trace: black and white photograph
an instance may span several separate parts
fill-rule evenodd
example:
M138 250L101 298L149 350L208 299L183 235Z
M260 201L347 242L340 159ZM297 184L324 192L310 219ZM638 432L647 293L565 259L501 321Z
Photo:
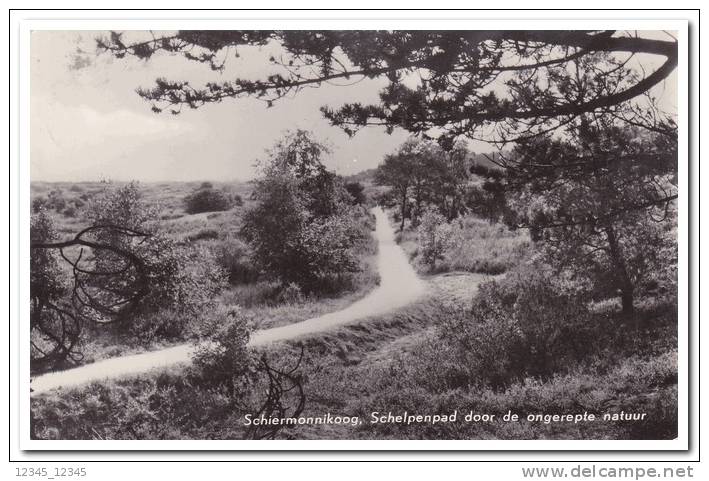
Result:
M659 442L664 448L687 445L686 350L686 272L680 263L687 152L679 131L686 128L686 31L670 20L632 30L559 21L550 26L435 24L406 28L338 28L230 29L198 28L83 29L39 28L28 31L28 197L19 214L26 217L26 299L20 310L23 413L31 449L52 449L65 441L82 441L81 449L123 449L123 441L180 441L228 442L231 450L258 439L257 449L289 449L302 441L329 441L327 449L339 449L339 441L427 441L431 450L450 442L477 442L478 449L503 448L507 442L585 442Z

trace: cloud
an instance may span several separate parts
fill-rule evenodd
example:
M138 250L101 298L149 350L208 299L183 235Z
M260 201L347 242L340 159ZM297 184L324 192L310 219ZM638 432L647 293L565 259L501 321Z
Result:
M126 158L144 161L153 154L154 146L179 143L189 132L193 134L200 129L188 122L174 122L170 117L121 109L109 111L99 111L87 105L66 105L40 97L33 97L31 111L31 159L32 177L51 180L75 177L94 179L104 176L115 178L132 178L138 176L140 172L131 172L129 166L138 167L140 163L126 162Z
M42 112L32 118L32 134L44 135L65 145L69 144L75 145L100 143L112 139L121 139L129 142L143 136L169 136L178 135L187 129L185 122L175 122L166 116L160 116L147 112L143 113L122 109L110 111L99 111L87 105L71 106L49 101L39 98L32 98L32 104L39 103L43 104ZM41 142L41 138L33 141Z

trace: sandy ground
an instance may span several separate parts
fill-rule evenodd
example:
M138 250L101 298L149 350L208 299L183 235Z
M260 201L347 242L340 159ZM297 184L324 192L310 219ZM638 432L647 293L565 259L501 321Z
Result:
M378 267L380 278L380 285L365 297L342 310L289 325L258 331L252 337L250 345L258 346L323 331L364 318L385 313L404 306L415 300L424 293L425 285L418 277L403 251L396 243L393 229L386 215L381 208L377 207L372 211L376 218L376 226L375 235L378 241ZM56 388L75 386L96 380L129 376L147 372L153 369L167 367L182 363L188 362L194 348L190 343L150 352L104 360L76 368L42 375L33 379L31 385L34 395Z

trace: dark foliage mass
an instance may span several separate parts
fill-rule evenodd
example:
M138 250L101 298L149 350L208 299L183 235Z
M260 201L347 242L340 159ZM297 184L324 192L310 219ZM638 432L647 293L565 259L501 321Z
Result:
M590 314L583 299L576 292L564 292L559 284L552 281L550 270L535 265L535 269L521 276L513 271L503 283L493 282L483 285L471 308L443 320L440 335L450 349L449 353L456 359L449 359L451 366L458 365L458 369L448 371L446 382L450 388L480 383L497 389L530 377L544 380L587 358L598 346L599 319Z
M42 210L53 210L68 217L74 217L85 205L89 197L85 194L73 198L67 199L61 189L54 189L49 192L47 196L38 197L33 199L32 204L32 212L37 213Z
M34 250L30 260L30 287L31 303L30 312L31 352L32 360L35 365L51 365L65 359L80 360L81 356L77 349L81 328L80 321L74 313L71 305L64 302L68 287L59 266L60 259L55 250L48 249ZM31 219L30 236L33 243L44 244L56 241L57 236L51 219L44 210L40 209Z
M225 271L231 284L243 284L255 282L259 277L259 269L253 261L253 252L249 245L241 239L236 237L228 237L219 243L215 250L215 260Z
M366 196L364 192L364 186L359 182L349 182L345 183L345 188L349 194L352 198L352 203L356 205L364 205L366 202Z
M223 211L229 210L233 205L242 205L242 199L238 196L233 196L223 191L216 189L209 183L205 183L185 198L185 209L188 214L194 214L206 212Z
M426 206L433 206L450 221L469 210L465 200L471 188L470 181L470 169L475 154L470 152L463 142L456 143L451 150L446 151L434 142L412 138L403 143L396 152L385 157L382 163L375 172L375 180L378 184L391 186L391 203L397 208L401 231L404 227L406 219L410 219L414 227L418 225Z

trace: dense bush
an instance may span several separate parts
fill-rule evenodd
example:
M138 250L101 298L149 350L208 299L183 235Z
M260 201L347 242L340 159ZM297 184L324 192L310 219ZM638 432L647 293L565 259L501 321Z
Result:
M244 235L254 248L254 258L266 273L276 277L284 283L297 283L307 292L326 289L336 283L341 278L361 271L358 255L358 251L368 238L368 232L353 216L345 214L307 221L296 212L286 214L282 219L262 217L257 210L246 214L244 221Z
M72 206L68 206L63 210L63 214L67 217L75 217L77 212L77 211L76 207Z
M43 210L50 209L52 208L47 198L45 197L37 197L32 200L31 208L33 213L38 213Z
M481 218L496 222L505 222L511 224L514 220L514 215L507 204L503 189L497 188L494 183L489 182L485 182L481 185L472 185L467 189L465 201L471 213ZM484 176L500 176L499 171L495 169L482 168ZM481 169L477 168L474 171Z
M106 184L101 191L91 198L86 211L87 219L94 225L114 225L136 230L144 229L149 230L154 230L157 211L156 207L150 205L144 201L140 187L136 181L123 185ZM119 242L113 233L108 233L103 240ZM124 243L130 243L129 238Z
M366 202L366 196L364 193L364 186L359 182L345 182L345 188L351 197L352 199L352 203L356 205L364 205Z
M56 252L52 250L40 249L34 251L30 259L30 290L32 296L50 299L54 298L62 291L61 284L62 275L58 263ZM54 223L51 217L44 209L36 214L32 215L30 221L30 238L32 243L44 243L56 241L58 237Z
M50 191L48 195L48 203L51 207L53 209L59 212L63 210L66 206L67 202L61 189L55 189Z
M242 202L238 195L235 199L224 191L215 189L210 185L201 187L189 195L184 199L186 212L190 214L194 214L206 212L221 211L225 211L231 209L233 205L238 205Z
M255 366L253 358L247 347L253 325L253 321L237 307L225 308L221 307L201 323L195 333L199 343L193 355L193 366L201 383L210 387L220 386L228 388L229 392L233 394L243 394L245 388L255 371Z
M74 354L81 330L81 324L71 313L65 303L69 284L60 266L58 253L51 249L33 249L30 258L30 343L31 363L33 368L49 366L62 361ZM44 208L32 215L30 223L30 238L32 243L50 243L56 241L58 236L52 219Z
M142 324L147 330L137 329L137 324L131 329L139 338L151 334L164 338L181 338L185 330L190 324L199 322L215 304L215 297L226 284L226 276L215 260L211 252L203 248L186 248L166 239L152 241L140 249L139 254L150 260L148 264L150 291L138 304L133 319L142 318ZM175 314L171 322L165 322L164 309Z
M208 239L216 239L220 236L219 231L213 228L206 228L200 230L197 232L188 236L187 239L192 242Z
M253 194L255 205L244 214L241 233L253 249L253 258L265 274L286 284L297 283L305 293L326 290L342 284L342 279L360 271L358 252L367 242L368 235L366 231L368 224L361 214L363 207L349 205L349 196L338 178L324 168L320 156L327 151L323 145L312 139L310 133L299 131L289 134L272 149L268 161L262 164L262 177L257 180Z
M421 216L417 232L419 248L419 259L428 270L434 270L436 266L437 261L444 259L444 253L449 249L460 242L460 229L455 225L448 223L445 217L434 207L428 207Z
M454 309L442 316L439 333L430 350L439 366L445 366L438 377L444 388L452 388L470 385L501 387L524 377L547 378L581 362L595 347L598 320L589 314L582 299L570 293L564 293L541 266L534 266L520 275L511 275L503 281L493 281L483 284L469 309Z
M290 283L283 288L279 293L277 297L277 301L281 304L291 304L301 302L303 301L304 297L302 290L298 284L294 283Z
M119 323L147 341L155 336L166 337L179 337L186 324L196 321L214 301L214 297L226 281L225 276L208 250L182 245L156 232L156 210L143 201L138 184L133 183L108 189L91 200L88 209L89 218L94 225L108 224L122 226L149 234L145 237L116 236L113 232L99 232L96 237L99 242L120 247L130 252L143 261L146 278L146 294L118 317ZM96 264L107 272L119 270L124 260L118 259L109 251L98 250L94 255ZM170 323L163 310L174 314ZM136 289L128 282L127 288Z
M352 215L333 215L323 219L317 219L305 226L297 240L298 244L297 249L303 269L294 281L298 281L307 288L314 286L322 286L342 275L359 272L361 269L358 258L356 248L365 243L368 233L360 226Z
M253 195L257 203L244 214L241 233L254 251L254 259L265 272L286 282L296 281L301 269L296 265L298 240L307 223L307 212L299 193L297 182L290 176L271 171L266 177L258 182Z
M226 273L230 284L239 284L255 282L259 276L259 271L252 258L253 254L248 244L236 237L228 237L217 242L213 248L216 261Z

